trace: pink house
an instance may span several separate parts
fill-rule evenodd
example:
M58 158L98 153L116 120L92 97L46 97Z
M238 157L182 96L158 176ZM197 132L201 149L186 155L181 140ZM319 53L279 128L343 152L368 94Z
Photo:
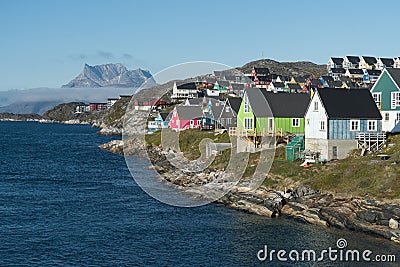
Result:
M201 125L202 115L203 115L201 106L176 106L172 112L172 115L170 121L170 129L181 130L193 128L199 128Z

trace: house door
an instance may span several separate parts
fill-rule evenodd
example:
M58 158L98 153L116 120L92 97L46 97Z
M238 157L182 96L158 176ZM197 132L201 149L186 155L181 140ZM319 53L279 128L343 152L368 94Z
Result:
M338 151L337 146L333 146L332 149L332 159L337 159L338 155Z

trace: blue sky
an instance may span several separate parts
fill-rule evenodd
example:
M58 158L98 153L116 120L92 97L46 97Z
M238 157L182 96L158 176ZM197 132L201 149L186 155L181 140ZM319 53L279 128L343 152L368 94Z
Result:
M284 61L308 60L318 63L325 63L330 56L343 56L347 54L393 57L400 55L399 47L400 37L395 29L400 25L399 6L398 1L276 1L222 1L104 1L98 0L72 1L31 1L1 0L0 5L0 90L41 87L58 87L75 77L82 69L85 62L91 65L115 62L121 62L131 69L141 67L155 73L169 66L193 60L207 60L234 66L240 66L250 61L263 57Z

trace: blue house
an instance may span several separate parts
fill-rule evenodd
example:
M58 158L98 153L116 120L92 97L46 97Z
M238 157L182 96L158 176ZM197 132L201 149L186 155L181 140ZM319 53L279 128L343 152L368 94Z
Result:
M155 132L164 128L168 128L169 126L169 121L170 117L168 112L162 112L158 114L158 116L153 120L155 121L148 121L148 134L151 134Z
M372 150L380 148L384 141L384 134L381 134L381 122L382 118L371 94L368 89L351 89L347 90L332 88L325 88L321 89L316 89L308 107L305 117L305 149L319 154L321 159L325 160L340 159L347 157L352 150L358 148Z

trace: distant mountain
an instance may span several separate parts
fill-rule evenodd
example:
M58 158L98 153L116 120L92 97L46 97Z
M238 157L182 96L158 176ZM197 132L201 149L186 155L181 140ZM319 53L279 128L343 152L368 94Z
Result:
M312 75L315 77L319 77L322 75L327 75L326 65L320 65L310 62L306 61L290 62L280 62L269 59L262 59L260 60L252 61L239 68L238 69L244 73L250 73L253 67L264 67L269 68L271 73L283 75L288 76L295 76Z
M5 113L24 114L37 114L41 115L42 114L48 110L63 102L62 100L57 100L59 101L23 101L15 102L13 103L0 108L0 113Z
M129 70L121 64L117 63L118 64L107 64L91 66L87 64L85 64L83 71L74 79L61 87L67 88L78 87L89 87L93 88L98 87L132 87L136 88L140 86L144 81L152 76L149 71L144 70L140 69L133 70Z

